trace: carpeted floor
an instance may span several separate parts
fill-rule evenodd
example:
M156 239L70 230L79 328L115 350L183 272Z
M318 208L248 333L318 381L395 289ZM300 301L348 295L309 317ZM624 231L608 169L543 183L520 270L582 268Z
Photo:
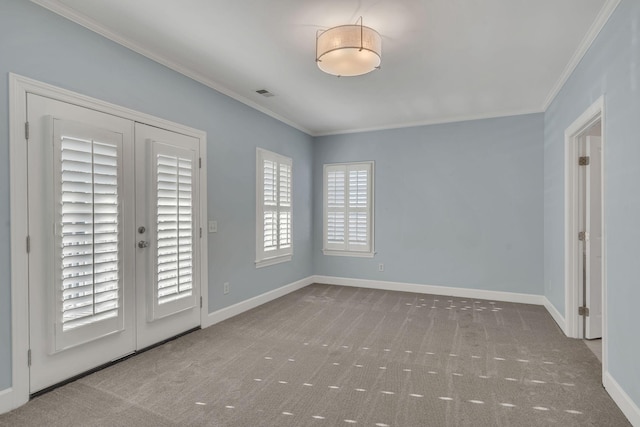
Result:
M0 416L0 426L359 426L630 426L627 420L601 386L601 364L581 340L566 339L543 307L458 298L321 285L312 285L212 327L185 336L36 398L18 410Z

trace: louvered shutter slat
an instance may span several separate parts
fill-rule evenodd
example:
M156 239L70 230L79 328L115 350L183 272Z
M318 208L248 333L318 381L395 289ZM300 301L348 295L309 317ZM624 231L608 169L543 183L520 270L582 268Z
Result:
M280 212L279 221L279 244L280 248L289 248L291 245L291 213L287 211L282 211L284 212Z
M277 249L277 217L275 212L264 212L264 252L272 251Z
M332 243L344 243L344 231L345 227L344 214L343 212L329 212L328 215L327 228L328 226L328 241Z
M343 167L339 167L334 170L327 170L327 198L326 202L327 206L326 231L326 236L327 242L334 247L342 249L345 243L345 234L346 226L345 219L346 181L345 183L346 172Z
M190 253L193 249L192 215L193 183L193 164L191 160L172 155L158 154L156 168L157 175L156 192L157 204L156 208L158 236L157 245L156 276L156 304L161 305L192 296L192 287L180 277L178 260L186 253ZM189 271L193 268L188 266Z
M97 322L105 318L103 313L108 306L112 317L118 315L119 301L119 266L118 255L119 233L118 166L118 147L108 143L62 135L59 141L60 156L59 195L59 210L60 274L61 300L60 313L63 331ZM108 282L108 286L101 285Z
M268 160L264 160L263 165L263 189L264 205L276 205L276 166L275 162Z

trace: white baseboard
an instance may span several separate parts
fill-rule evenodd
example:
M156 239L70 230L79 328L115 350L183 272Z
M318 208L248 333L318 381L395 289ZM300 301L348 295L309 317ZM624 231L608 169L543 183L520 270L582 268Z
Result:
M566 326L564 317L560 313L552 303L544 296L544 305L547 310L558 325L566 336Z
M375 289L438 295L499 301L539 305L544 305L545 297L541 295L516 293L500 291L494 291L464 288L441 286L414 284L408 283L346 278L327 276L313 276L313 282L317 283Z
M638 406L628 395L614 379L609 372L605 372L603 376L603 384L606 390L630 422L635 427L640 427L640 409Z
M15 388L11 387L0 391L0 414L6 413L23 405L28 402L30 396L20 396Z
M11 410L15 408L12 407L13 400L12 398L13 390L12 388L8 388L0 391L0 415Z
M314 283L312 276L305 278L249 299L210 313L206 318L206 320L200 327L206 328L264 304Z

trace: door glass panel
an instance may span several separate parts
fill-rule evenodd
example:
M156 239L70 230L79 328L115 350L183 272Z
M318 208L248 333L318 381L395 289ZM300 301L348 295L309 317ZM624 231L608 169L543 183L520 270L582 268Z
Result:
M192 295L192 247L193 241L192 228L192 162L188 159L182 159L178 157L159 154L157 158L157 227L158 231L157 248L157 303L160 305Z
M154 186L153 193L155 197L155 223L157 231L157 240L155 246L155 260L152 272L155 277L154 284L152 317L148 320L161 318L195 306L194 279L194 204L193 200L195 189L194 154L192 150L177 147L157 141L152 141L154 176L152 180Z
M55 246L57 271L55 283L55 321L57 332L53 351L68 348L122 329L121 294L121 267L120 262L121 234L119 179L121 143L121 135L78 123L53 119L54 135L54 177L56 242Z

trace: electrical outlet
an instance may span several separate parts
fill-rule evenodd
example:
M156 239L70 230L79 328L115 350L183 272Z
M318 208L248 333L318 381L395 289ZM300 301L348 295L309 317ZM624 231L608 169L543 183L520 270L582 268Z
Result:
M229 286L229 282L225 282L223 285L223 290L224 294L228 294L230 290Z
M378 267L378 271L381 272L385 271L384 270L384 264L382 263L380 263Z

